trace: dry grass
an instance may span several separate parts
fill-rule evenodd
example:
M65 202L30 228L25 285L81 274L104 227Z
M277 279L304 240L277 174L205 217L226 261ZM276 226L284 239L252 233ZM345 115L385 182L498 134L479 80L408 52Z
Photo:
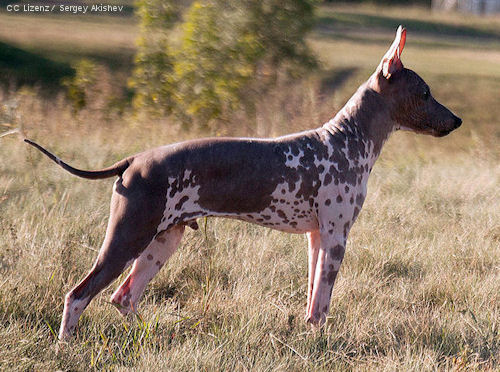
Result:
M65 293L89 270L105 232L112 180L86 181L69 175L11 135L0 139L0 370L236 370L413 371L434 370L498 370L500 363L500 166L499 139L498 74L487 72L481 76L452 71L463 62L458 55L447 71L414 67L427 81L437 97L464 118L463 128L442 139L398 133L390 139L370 178L368 198L349 239L347 253L332 296L331 315L324 331L313 333L304 322L307 262L305 238L228 220L209 219L201 231L187 233L178 252L152 282L142 300L139 317L122 318L107 302L117 283L96 298L83 315L76 340L55 353L57 332ZM73 164L95 169L135 152L161 144L202 136L202 132L184 132L170 122L126 118L106 123L88 113L74 118L63 98L47 102L28 89L3 95L0 119L16 127L22 124L25 132ZM271 97L262 109L261 126L253 131L243 124L222 129L232 135L250 134L273 135L317 126L337 109L384 53L381 44L371 56L362 56L357 69L333 95L321 100L309 87L295 97L292 114L279 95ZM337 45L337 56L347 55L346 50L363 50L361 42L351 40L347 46ZM409 42L407 61L410 66L416 53ZM487 53L496 51L485 46Z

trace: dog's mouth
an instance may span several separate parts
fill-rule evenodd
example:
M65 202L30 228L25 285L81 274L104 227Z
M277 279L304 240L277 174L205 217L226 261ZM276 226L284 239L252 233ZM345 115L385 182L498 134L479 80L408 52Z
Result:
M435 137L442 137L446 136L454 130L455 129L449 129L451 130L437 131L433 130L433 132L431 134Z
M438 129L430 127L431 126L424 125L422 129L423 129L422 132L428 134L429 134L435 137L442 137L446 136L456 129L457 129L458 126L454 126L450 128L444 129Z
M432 135L436 137L443 137L447 135L456 129L460 127L462 123L461 119L455 116L453 116L453 122L451 125L447 126L447 129L441 130L437 130L428 126L426 126L431 132Z

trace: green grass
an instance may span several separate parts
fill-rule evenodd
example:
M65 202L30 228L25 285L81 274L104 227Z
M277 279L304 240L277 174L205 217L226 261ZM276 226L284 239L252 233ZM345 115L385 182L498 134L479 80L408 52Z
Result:
M495 32L496 19L465 18L459 15L431 15L418 8L405 9L405 19L416 19L422 28L410 29L402 62L419 73L429 84L435 96L465 120L460 130L440 139L398 132L388 141L370 179L366 203L350 235L346 256L333 292L330 316L323 332L312 332L303 321L306 299L307 270L306 237L286 234L234 221L208 218L207 228L185 233L180 249L150 284L140 305L140 317L124 318L107 302L118 281L96 298L82 316L76 340L58 349L55 337L59 326L64 294L84 276L95 258L105 232L112 180L90 181L72 177L12 135L0 139L0 370L154 370L371 371L498 370L500 366L500 148L498 46L488 35ZM276 135L318 126L333 115L375 67L392 40L394 29L369 17L382 15L399 25L396 10L388 8L340 6L320 9L320 16L334 19L333 29L320 24L310 42L319 54L325 69L317 84L309 82L292 87L287 94L273 92L259 108L263 124L251 129L244 120L221 129L225 135ZM199 131L187 132L168 120L125 116L104 120L99 113L88 110L74 117L64 98L46 99L26 88L0 94L0 124L3 131L18 127L72 164L85 168L99 168L133 153L158 145L207 135ZM67 46L77 39L83 55L99 53L120 56L120 49L111 42L121 35L133 51L134 23L105 22L101 25L90 19L43 18L46 37L59 22L74 23L75 30L92 21L89 30L105 30L100 38L78 39L78 33L33 41L29 35L30 18L9 18L10 27L20 21L26 34L6 36L3 20L10 16L0 14L0 40L24 53L34 53L49 64L69 62L63 58L48 58L47 50L65 52ZM426 30L426 23L456 27L446 35Z

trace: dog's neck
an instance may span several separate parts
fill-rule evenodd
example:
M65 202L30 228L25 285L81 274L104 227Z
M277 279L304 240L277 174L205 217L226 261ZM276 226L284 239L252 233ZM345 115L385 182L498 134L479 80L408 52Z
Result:
M365 149L368 153L368 157L374 162L378 157L385 142L396 127L395 123L391 120L388 107L382 96L370 88L368 82L365 82L349 100L345 105L335 116L335 117L323 125L323 128L327 130L333 135L336 133L341 133L349 138L354 136L361 139L365 144Z

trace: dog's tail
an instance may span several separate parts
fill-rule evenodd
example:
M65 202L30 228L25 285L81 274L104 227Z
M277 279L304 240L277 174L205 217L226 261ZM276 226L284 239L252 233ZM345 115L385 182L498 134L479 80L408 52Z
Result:
M128 159L124 159L107 168L100 170L93 171L81 170L73 167L69 165L60 159L38 144L28 139L24 139L25 142L33 146L39 150L52 160L62 167L62 168L70 173L79 177L90 179L102 179L111 177L116 176L121 176L125 170L129 167L130 163L129 163Z

